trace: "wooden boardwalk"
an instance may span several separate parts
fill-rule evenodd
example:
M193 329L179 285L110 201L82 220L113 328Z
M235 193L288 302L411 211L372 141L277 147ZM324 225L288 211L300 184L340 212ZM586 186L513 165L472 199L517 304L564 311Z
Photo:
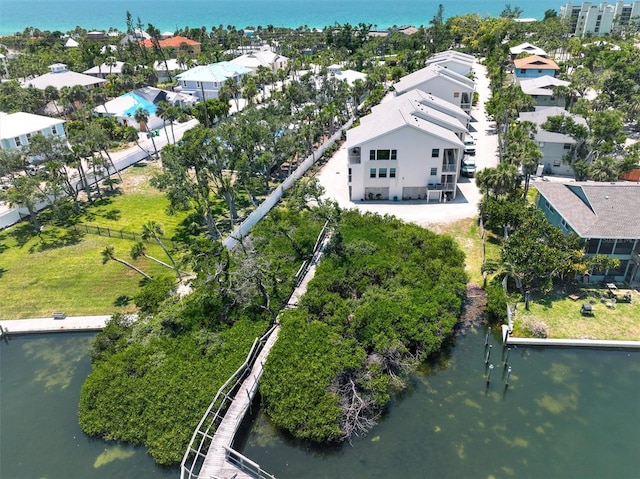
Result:
M276 479L256 464L232 449L235 435L252 403L259 388L259 383L267 357L279 334L280 325L277 321L269 335L261 339L265 342L256 359L252 357L254 349L261 345L256 341L245 363L219 391L193 436L181 465L181 479ZM330 241L331 235L326 233L326 224L316 242L313 257L300 268L297 286L288 301L286 308L296 307L299 300L305 293L309 282L314 276L317 263L321 260L324 250ZM244 366L252 368L246 376ZM203 449L210 440L205 457ZM244 377L238 388L234 385ZM229 396L234 391L233 397Z

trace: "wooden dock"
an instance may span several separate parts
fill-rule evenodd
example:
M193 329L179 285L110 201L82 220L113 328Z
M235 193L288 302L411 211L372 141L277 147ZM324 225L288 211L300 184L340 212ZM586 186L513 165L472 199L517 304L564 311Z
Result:
M281 324L277 322L267 334L255 342L245 362L236 372L220 389L195 431L181 464L181 479L276 479L262 468L232 448L235 435L252 403L259 388L259 383L267 357L279 334ZM314 254L300 269L296 288L287 302L287 308L296 307L299 300L306 291L308 283L314 276L317 263L321 260L324 250L330 241L331 235L326 232L326 223L314 247ZM254 351L259 351L255 357Z

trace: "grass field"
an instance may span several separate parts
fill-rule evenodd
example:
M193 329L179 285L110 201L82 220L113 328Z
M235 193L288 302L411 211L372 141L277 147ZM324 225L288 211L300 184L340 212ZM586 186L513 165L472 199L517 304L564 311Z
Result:
M589 287L555 291L546 295L534 297L530 305L530 310L526 312L524 303L518 303L516 318L514 325L514 336L531 336L523 328L523 323L530 318L538 319L547 324L549 337L556 338L625 340L640 340L640 294L632 290L620 289L617 294L631 293L632 299L631 303L618 302L614 305L607 306L607 302L601 298L608 290L603 287ZM595 309L593 316L583 316L580 312L582 303L592 303ZM578 300L569 298L569 294L578 296Z
M41 234L37 235L29 224L22 223L0 233L0 319L11 319L50 316L53 311L63 311L69 315L107 314L132 310L134 306L130 299L139 291L142 276L115 261L102 265L101 251L108 245L114 245L116 256L133 263L152 276L160 274L173 274L170 270L144 258L133 261L129 254L133 241L83 234L46 224ZM124 184L120 186L126 194L111 196L86 209L80 221L94 225L139 232L145 222L153 220L162 225L168 238L174 236L186 214L170 216L166 213L167 201L163 194L150 186L149 179L158 166L129 168L124 174ZM148 244L148 254L162 260L168 261L158 245Z
M482 245L481 232L476 218L469 218L448 224L441 224L428 227L435 232L449 235L456 239L466 256L466 271L470 278L470 282L483 285L483 278L481 270L482 264ZM491 233L487 231L485 248L486 258L490 260L497 260L500 256L499 247L498 243Z

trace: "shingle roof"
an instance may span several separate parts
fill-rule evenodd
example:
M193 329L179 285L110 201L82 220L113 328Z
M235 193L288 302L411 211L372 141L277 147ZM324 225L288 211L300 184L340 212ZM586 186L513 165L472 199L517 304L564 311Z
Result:
M105 62L98 66L95 66L89 69L84 71L83 73L88 75L105 74L122 74L122 68L125 62L119 61L115 61L113 65L109 65L109 64Z
M532 55L527 57L514 60L514 64L516 68L521 69L535 68L542 69L546 69L559 70L558 66L553 60L536 55Z
M554 92L553 91L554 87L559 86L569 86L571 82L561 80L549 75L543 75L543 76L531 79L521 80L520 83L521 90L527 95L548 96L553 96Z
M583 238L628 239L640 239L640 184L632 183L612 183L578 182L569 184L553 183L537 183L536 187L540 193L567 222L578 235Z

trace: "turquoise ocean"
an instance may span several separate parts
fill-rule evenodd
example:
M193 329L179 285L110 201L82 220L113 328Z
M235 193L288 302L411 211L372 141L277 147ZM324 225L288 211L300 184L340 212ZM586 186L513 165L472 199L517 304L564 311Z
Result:
M162 31L173 31L177 28L205 26L208 30L219 25L241 28L272 25L294 28L305 25L311 28L320 28L337 23L371 24L383 29L396 25L427 25L436 13L439 3L443 4L445 18L468 13L476 13L482 16L498 16L507 3L523 10L522 18L542 18L547 9L559 10L562 4L557 0L544 0L523 2L498 0L309 0L0 0L0 36L23 31L27 26L45 30L66 32L78 26L88 29L107 29L111 27L125 31L125 14L128 9L135 19L140 18L144 26L151 23Z

